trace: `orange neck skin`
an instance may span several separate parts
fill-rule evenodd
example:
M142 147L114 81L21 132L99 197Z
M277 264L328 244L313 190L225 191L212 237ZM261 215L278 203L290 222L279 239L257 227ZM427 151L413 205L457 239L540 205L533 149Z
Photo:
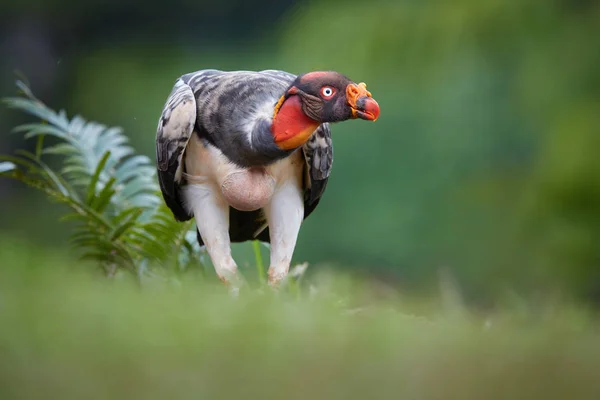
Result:
M310 118L303 112L301 102L297 95L292 95L284 101L280 100L275 109L275 114L271 129L276 145L283 150L291 150L302 146L310 137L320 124L319 122Z

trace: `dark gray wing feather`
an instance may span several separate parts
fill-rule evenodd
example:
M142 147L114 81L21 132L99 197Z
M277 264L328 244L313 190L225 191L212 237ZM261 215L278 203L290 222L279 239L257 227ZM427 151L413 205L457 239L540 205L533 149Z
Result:
M302 148L308 168L308 177L307 188L305 194L305 219L314 210L325 190L332 167L333 163L333 146L329 124L322 124L305 144Z
M194 130L196 118L196 100L190 87L182 79L178 79L175 84L167 100L158 123L156 139L157 172L162 195L167 205L172 211L176 220L183 221L190 220L192 216L184 210L179 194L178 187L182 182L182 159L183 153Z

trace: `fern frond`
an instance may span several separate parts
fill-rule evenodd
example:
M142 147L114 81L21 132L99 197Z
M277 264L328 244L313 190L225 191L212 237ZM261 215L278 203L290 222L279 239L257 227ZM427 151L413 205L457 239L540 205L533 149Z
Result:
M37 138L35 153L17 150L14 156L0 156L0 176L20 180L29 186L42 191L51 199L68 207L70 211L61 220L75 221L76 225L69 242L81 251L83 258L96 260L113 274L115 266L138 274L142 271L150 272L148 265L185 269L198 260L198 248L195 238L195 229L191 223L180 223L174 220L171 213L162 200L158 186L154 166L147 156L137 154L120 128L110 127L75 116L70 121L64 110L55 112L34 96L29 87L18 80L17 85L22 93L21 97L5 99L6 106L39 118L39 122L18 126L13 131L24 135L24 139ZM62 163L58 172L42 160L44 156L60 157ZM58 139L58 143L44 148L44 139L46 135Z
M12 171L16 169L16 165L14 163L7 161L3 162L0 162L0 174L5 173Z

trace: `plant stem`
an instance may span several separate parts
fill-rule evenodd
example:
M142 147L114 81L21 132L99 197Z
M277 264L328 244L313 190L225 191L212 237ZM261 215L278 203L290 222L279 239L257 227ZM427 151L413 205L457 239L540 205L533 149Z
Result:
M256 266L259 279L262 285L266 283L265 271L261 253L260 244L258 240L254 240L252 243L256 262Z

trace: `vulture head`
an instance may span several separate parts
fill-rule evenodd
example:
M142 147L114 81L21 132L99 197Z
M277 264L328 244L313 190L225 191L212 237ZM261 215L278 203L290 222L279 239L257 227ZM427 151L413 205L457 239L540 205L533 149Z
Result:
M275 141L281 148L288 149L294 148L305 141L318 125L324 123L333 123L358 118L374 122L379 117L380 109L378 104L367 89L365 83L356 83L340 73L333 71L316 71L299 75L290 86L275 107L273 126Z
M298 96L305 114L312 119L322 123L333 123L355 118L360 118L365 120L374 121L378 118L380 110L377 102L372 98L371 94L366 88L366 84L362 83L357 84L338 72L327 72L318 71L306 73L297 77L288 90L285 97Z

